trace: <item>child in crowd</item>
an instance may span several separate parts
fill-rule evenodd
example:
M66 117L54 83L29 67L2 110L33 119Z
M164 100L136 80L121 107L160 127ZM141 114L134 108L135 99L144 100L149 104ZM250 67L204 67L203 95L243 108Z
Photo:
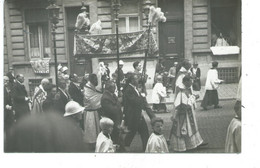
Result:
M145 152L148 153L165 153L169 152L166 140L164 136L162 134L163 120L160 118L155 117L152 121L151 124L152 124L153 132L150 136L148 140Z
M113 141L111 139L110 134L112 133L113 129L114 123L111 119L104 117L100 120L100 126L102 131L99 134L97 138L96 147L95 152L104 153L112 153L116 151L114 144L113 146Z
M165 97L167 97L166 87L164 87L162 83L163 79L162 81L162 77L163 76L159 75L157 77L157 82L154 87L152 93L152 97L153 109L158 112L167 112L167 110L165 102L166 102Z

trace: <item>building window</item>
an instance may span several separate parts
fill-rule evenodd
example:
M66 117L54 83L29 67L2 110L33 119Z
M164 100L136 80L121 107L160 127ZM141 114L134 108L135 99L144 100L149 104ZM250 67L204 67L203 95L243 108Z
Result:
M47 13L46 9L26 9L25 12L26 31L27 33L28 47L29 55L31 59L48 58L49 58L51 53L50 46L50 37L48 20Z
M241 13L239 5L239 0L211 0L211 36L212 34L211 42L211 46L237 46L239 42L240 38L241 30L241 24L240 17Z
M219 78L225 81L225 83L237 83L238 81L238 69L237 67L234 67L230 68L218 68L218 72Z
M140 20L138 14L131 14L127 15L119 15L119 32L121 33L132 32L140 30Z
M121 3L120 10L118 18L119 18L119 33L123 33L130 32L139 31L140 29L140 14L141 16L140 8L140 4L141 2L137 0L121 0L120 3Z

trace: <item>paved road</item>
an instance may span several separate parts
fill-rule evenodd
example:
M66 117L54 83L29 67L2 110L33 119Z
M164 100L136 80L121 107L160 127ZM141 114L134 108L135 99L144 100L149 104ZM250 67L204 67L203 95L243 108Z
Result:
M227 129L229 123L235 114L233 108L235 101L236 100L228 100L224 101L220 101L220 105L224 107L220 109L210 109L207 111L203 111L199 108L200 103L198 103L198 109L196 110L196 114L199 130L202 137L205 141L209 143L207 146L196 149L192 151L188 151L187 153L222 153L224 152L224 148ZM163 113L161 114L157 114L157 116L163 118L164 122L165 122L164 127L164 134L166 138L168 138L171 125L171 123L170 118L172 114L170 113ZM134 139L130 147L131 151L131 152L138 153L142 152L141 140L140 135L137 134ZM174 153L171 146L169 148L170 152ZM173 106L168 106L168 109L171 110Z

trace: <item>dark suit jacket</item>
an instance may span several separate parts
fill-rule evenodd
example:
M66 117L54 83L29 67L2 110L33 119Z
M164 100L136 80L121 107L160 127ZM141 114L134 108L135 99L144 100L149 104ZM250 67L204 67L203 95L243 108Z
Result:
M200 68L197 68L196 74L195 74L197 78L200 78L201 74ZM194 68L191 68L191 73L193 69Z
M56 101L56 109L57 109L59 113L63 115L65 112L65 108L66 104L70 101L70 97L69 94L66 93L65 95L64 92L59 88L58 94L60 95L58 99Z
M10 110L6 109L6 105L13 106L11 97L11 93L7 91L7 90L4 86L4 124L5 128L4 129L6 130L11 126L14 121L14 115L12 111L13 110Z
M106 90L105 90L101 98L101 105L102 115L111 119L114 121L114 125L117 126L119 126L121 124L122 118L123 112L122 114L121 106L120 101L119 103L117 96L113 94Z
M13 102L13 106L15 111L15 115L16 119L18 119L24 115L30 113L29 106L27 101L25 101L25 97L27 97L28 96L24 85L20 84L19 82L15 82L13 87L12 94Z
M143 98L140 96L138 94L132 86L128 85L125 89L123 97L124 104L124 108L125 120L126 124L130 130L136 129L140 120L142 115L141 115L143 104Z
M72 100L78 102L82 107L83 105L83 98L84 96L82 92L81 93L81 88L76 86L73 82L70 82L70 84L68 90L68 91L70 95L71 99L74 99Z

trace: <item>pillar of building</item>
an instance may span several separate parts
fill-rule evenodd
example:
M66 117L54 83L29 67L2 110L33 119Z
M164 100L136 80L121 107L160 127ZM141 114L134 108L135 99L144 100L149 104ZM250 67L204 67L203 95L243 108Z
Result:
M192 56L193 36L192 14L192 0L184 0L184 55L185 53L184 58L186 59L190 59L188 60L192 61Z

